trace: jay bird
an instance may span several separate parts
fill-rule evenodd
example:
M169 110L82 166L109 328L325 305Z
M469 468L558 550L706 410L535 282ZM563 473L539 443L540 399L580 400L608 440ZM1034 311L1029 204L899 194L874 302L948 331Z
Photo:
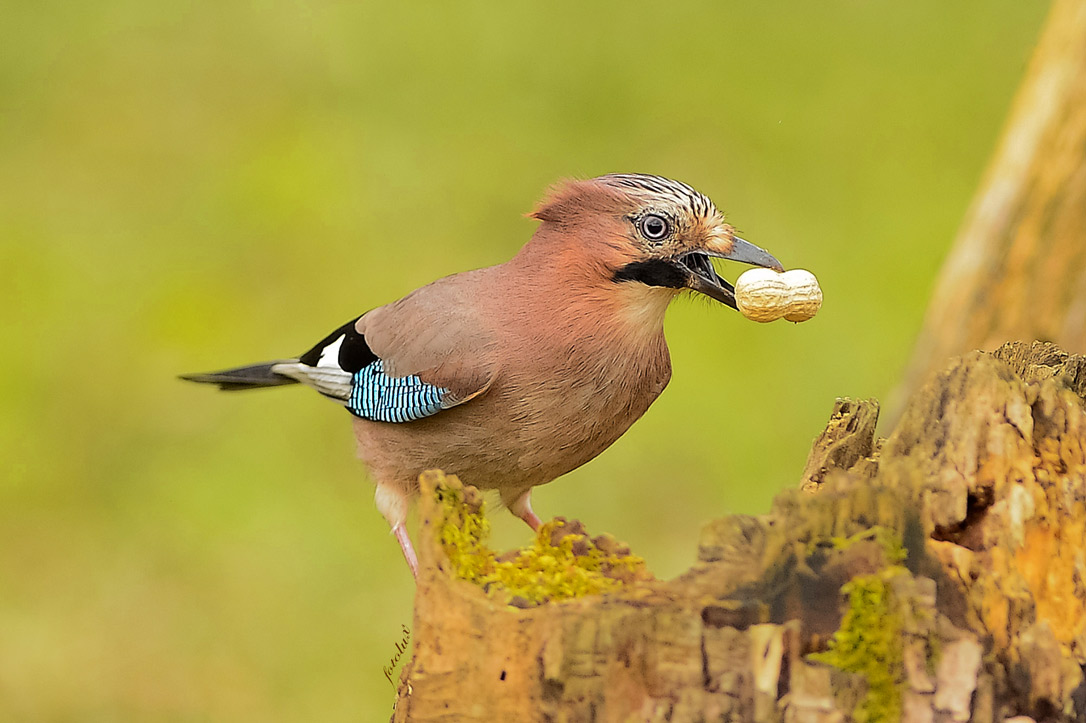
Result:
M712 256L782 271L782 265L766 251L739 238L709 198L683 183L650 174L615 174L557 184L529 216L541 222L533 236L512 259L501 264L444 277L349 321L298 357L181 378L236 390L304 383L352 413L359 454L376 485L375 504L390 526L414 575L418 563L404 524L420 472L437 467L479 488L497 490L504 505L535 529L541 524L531 507L531 490L585 464L613 443L643 414L668 384L672 370L662 325L669 302L685 290L694 290L735 309L734 287L715 272Z

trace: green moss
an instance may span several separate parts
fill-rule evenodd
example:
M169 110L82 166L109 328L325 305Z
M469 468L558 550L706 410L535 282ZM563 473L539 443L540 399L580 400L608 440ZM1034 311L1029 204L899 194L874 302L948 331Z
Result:
M884 558L889 565L897 565L907 559L908 553L902 542L900 534L891 528L883 526L874 526L857 534L847 537L835 537L831 539L834 549L844 551L861 541L873 541L881 548Z
M494 553L484 544L490 532L490 526L485 514L485 504L473 490L439 487L435 493L442 506L444 520L440 533L441 542L456 576L463 579L476 580L494 565Z
M859 723L880 723L900 721L905 677L903 644L906 600L897 599L893 583L895 577L910 574L901 564L908 555L897 532L887 527L876 526L855 535L831 539L834 549L844 552L861 542L875 542L881 550L885 567L876 573L856 576L842 587L842 593L847 596L848 606L839 629L834 635L826 652L811 654L810 658L848 672L863 675L869 689L853 715Z
M442 488L436 491L444 509L444 520L440 532L440 539L456 576L481 586L493 597L526 605L573 598L615 590L631 580L648 576L642 559L629 554L629 550L605 537L590 539L578 523L571 523L559 518L543 525L531 546L498 558L487 544L490 528L485 515L485 504L476 491Z
M849 599L848 608L839 630L835 633L826 652L811 654L810 658L848 672L862 674L867 681L868 691L855 713L857 723L882 723L900 720L904 671L902 640L903 621L899 611L899 606L888 583L890 577L908 572L900 566L892 566L876 574L855 577L841 589Z

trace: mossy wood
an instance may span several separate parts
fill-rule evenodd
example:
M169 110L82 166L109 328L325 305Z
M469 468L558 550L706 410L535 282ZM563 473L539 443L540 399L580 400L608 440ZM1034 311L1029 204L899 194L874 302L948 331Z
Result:
M876 403L840 399L796 489L781 493L767 516L730 516L707 524L692 568L672 581L653 581L621 545L602 537L592 541L572 522L565 538L553 528L517 563L486 550L476 494L437 472L424 474L413 658L402 671L393 721L809 721L1003 721L1026 715L1037 721L1086 721L1086 409L1086 360L1038 343L1006 345L993 353L972 353L954 361L911 398L898 426L886 440L875 439ZM535 578L494 572L505 563L535 568Z
M973 349L992 349L1006 341L1039 339L1053 342L1072 353L1086 353L1086 0L1055 0L997 147L942 270L902 385L901 401L951 357ZM901 406L896 402L891 412L895 417Z

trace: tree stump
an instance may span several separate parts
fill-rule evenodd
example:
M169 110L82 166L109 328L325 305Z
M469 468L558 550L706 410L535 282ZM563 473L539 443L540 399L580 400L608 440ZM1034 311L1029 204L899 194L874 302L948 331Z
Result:
M958 358L912 396L896 429L885 441L874 438L876 403L839 400L827 430L817 439L799 488L781 493L766 516L730 516L706 525L692 569L670 581L631 579L612 591L523 608L510 605L508 597L457 577L442 540L465 519L436 498L461 483L436 471L423 475L414 655L401 675L393 721L777 721L821 723L852 721L1086 721L1086 410L1086 358L1067 355L1049 344L1015 344Z

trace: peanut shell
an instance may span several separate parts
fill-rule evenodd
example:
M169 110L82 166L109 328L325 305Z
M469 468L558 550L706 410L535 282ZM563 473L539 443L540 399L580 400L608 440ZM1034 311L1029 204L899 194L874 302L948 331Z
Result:
M755 268L747 271L738 278L735 285L735 293L738 310L748 319L764 323L783 318L789 321L800 322L812 318L821 307L823 296L816 277L807 270L795 269L781 273L767 268Z

